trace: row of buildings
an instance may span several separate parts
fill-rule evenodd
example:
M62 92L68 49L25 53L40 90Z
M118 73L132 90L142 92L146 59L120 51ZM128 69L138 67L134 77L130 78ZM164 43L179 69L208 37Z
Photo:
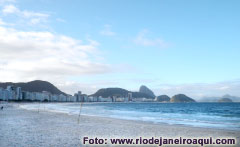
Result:
M22 91L21 87L7 86L7 88L6 89L2 88L0 88L0 100L7 101L37 101L56 102L125 102L134 101L138 101L141 99L136 99L132 98L132 93L127 93L129 94L125 97L119 97L115 96L107 98L100 97L88 96L86 94L82 94L81 91L79 91L72 96L73 95L65 95L61 94L59 95L55 94L51 94L51 93L46 91L40 92L34 92Z

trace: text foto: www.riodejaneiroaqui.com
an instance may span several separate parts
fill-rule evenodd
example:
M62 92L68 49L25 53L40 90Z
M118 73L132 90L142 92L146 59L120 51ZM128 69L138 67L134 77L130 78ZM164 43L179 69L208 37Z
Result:
M208 145L235 145L236 143L236 139L234 138L215 138L211 137L205 138L186 138L182 137L176 138L165 138L161 137L155 138L157 137L145 138L141 137L133 139L134 138L110 138L110 139L94 137L95 138L83 137L82 143L85 145L85 144L92 145L102 145L106 144L115 145L156 145L160 146L171 145L197 145L201 146Z

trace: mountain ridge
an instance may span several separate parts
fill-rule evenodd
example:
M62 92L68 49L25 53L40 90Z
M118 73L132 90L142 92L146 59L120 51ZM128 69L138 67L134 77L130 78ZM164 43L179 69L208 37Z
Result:
M10 85L17 87L21 87L23 91L35 92L39 92L46 91L51 92L49 93L60 95L60 94L67 95L67 94L58 89L58 88L51 83L47 81L37 80L33 80L35 81L25 82L16 82L18 83L10 82L0 82L0 87L5 88Z
M141 87L140 85L139 91L140 93L144 93L151 96L151 97L155 97L155 95L152 90L150 90L147 86L143 85Z
M114 87L116 88L102 88L98 90L98 91L91 95L92 96L97 96L97 97L101 96L105 98L114 96L125 97L129 94L127 93L132 93L132 97L135 98L144 98L142 97L149 98L155 98L145 93L137 92L128 91L128 90L122 88L118 88Z

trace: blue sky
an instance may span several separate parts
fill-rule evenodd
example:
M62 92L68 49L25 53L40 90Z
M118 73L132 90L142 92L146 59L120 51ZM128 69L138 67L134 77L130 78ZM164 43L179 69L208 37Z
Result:
M0 17L1 36L4 41L0 42L0 51L2 55L0 61L0 76L6 81L27 81L37 79L47 80L54 83L63 90L70 93L79 90L89 94L100 88L109 87L120 87L132 90L138 90L139 86L143 84L154 90L155 94L170 94L185 93L193 97L212 96L219 96L227 93L240 96L240 64L240 18L239 1L209 0L194 1L190 0L141 0L121 0L113 1L109 0L93 1L73 0L69 1L43 0L36 1L30 0L0 0L0 6L1 10Z

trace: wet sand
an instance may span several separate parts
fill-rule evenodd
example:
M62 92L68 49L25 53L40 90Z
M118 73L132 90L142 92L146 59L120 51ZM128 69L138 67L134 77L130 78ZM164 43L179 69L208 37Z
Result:
M156 124L148 122L134 121L100 117L90 116L81 116L79 125L78 123L78 116L44 111L40 111L40 112L21 109L15 105L7 108L0 112L0 147L10 147L15 146L19 147L32 146L42 146L46 147L51 146L83 146L82 141L83 137L96 138L94 137L103 138L133 138L144 137L149 138L154 137L158 138L161 137L176 138L183 137L187 138L188 137L192 138L196 137L201 138L211 137L220 138L236 138L239 146L240 131L220 130L215 129L191 127L182 125Z

